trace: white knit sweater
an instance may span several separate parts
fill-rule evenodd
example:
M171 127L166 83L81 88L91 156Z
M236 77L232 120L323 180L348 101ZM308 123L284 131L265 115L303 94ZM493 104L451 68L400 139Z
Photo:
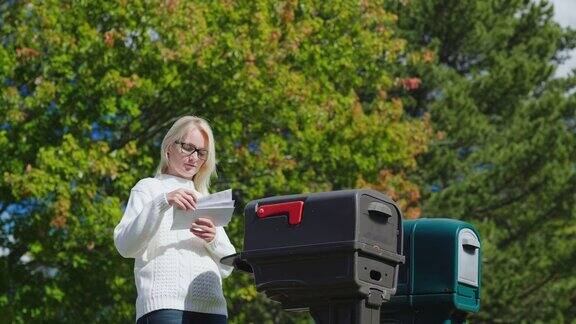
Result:
M123 217L114 230L114 239L117 250L124 258L135 258L134 274L138 295L136 303L136 319L150 312L159 309L173 309L227 315L226 303L222 290L222 278L231 274L232 268L220 264L219 259L236 252L222 227L217 227L215 239L208 243L195 236L188 230L171 230L174 209L166 201L165 194L179 188L195 189L192 181L169 175L161 175L154 178L142 179L133 187Z

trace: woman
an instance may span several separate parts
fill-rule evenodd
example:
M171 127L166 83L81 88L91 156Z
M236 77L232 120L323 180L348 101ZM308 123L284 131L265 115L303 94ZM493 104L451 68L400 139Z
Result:
M114 239L117 250L124 258L135 258L134 273L138 296L136 303L137 324L146 323L227 323L227 309L222 290L221 280L232 272L232 268L220 264L219 259L236 252L222 227L216 227L208 218L200 218L187 230L171 230L174 208L185 210L195 210L198 198L208 194L210 177L215 174L215 156L214 141L211 129L206 121L198 117L186 116L177 120L164 137L161 148L161 159L155 177L142 179L132 189L124 215L114 231Z

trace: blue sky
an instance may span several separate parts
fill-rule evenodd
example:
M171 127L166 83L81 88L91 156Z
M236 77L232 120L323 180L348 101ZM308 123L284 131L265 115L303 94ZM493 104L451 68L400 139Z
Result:
M554 4L555 8L555 15L556 19L561 25L566 26L570 26L576 29L576 0L550 0L550 2ZM576 50L574 50L570 53L571 57L570 60L560 67L557 73L560 76L564 76L568 74L572 70L570 69L576 68Z

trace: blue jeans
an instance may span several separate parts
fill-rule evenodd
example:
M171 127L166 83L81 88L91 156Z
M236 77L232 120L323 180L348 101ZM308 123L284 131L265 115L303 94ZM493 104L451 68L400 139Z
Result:
M227 317L224 315L203 313L170 309L161 309L145 314L137 320L136 324L227 324Z

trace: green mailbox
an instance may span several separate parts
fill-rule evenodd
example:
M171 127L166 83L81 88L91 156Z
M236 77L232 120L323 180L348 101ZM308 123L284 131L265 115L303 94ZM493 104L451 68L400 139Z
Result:
M415 220L408 220L403 222L405 264L400 266L399 275L396 294L391 298L390 302L382 304L381 323L463 323L469 314L478 312L480 305L481 271L481 249L479 235L475 228L470 224L459 220L434 218L430 219L424 218Z

